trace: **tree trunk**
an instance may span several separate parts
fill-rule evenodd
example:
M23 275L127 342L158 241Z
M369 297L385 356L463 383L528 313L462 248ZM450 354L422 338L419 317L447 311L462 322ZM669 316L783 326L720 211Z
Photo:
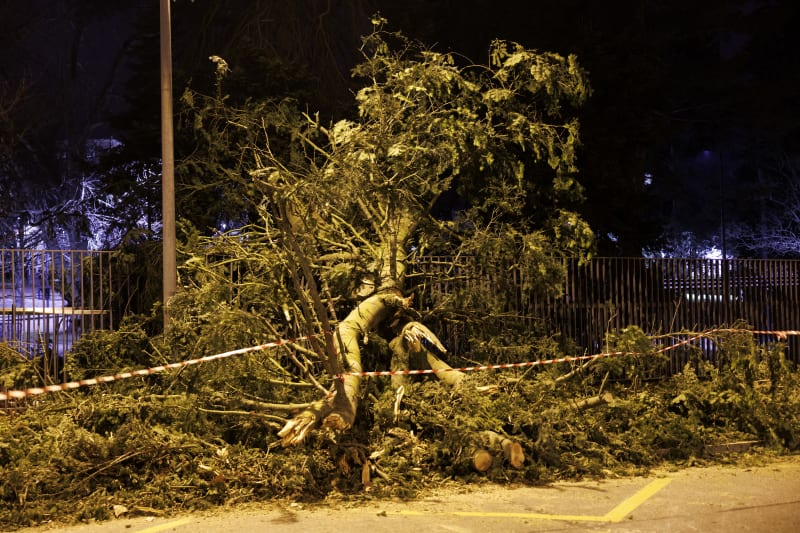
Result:
M458 386L466 375L462 372L455 370L437 356L428 346L432 347L444 354L446 350L437 337L427 328L419 322L410 322L403 327L401 334L394 338L389 345L393 353L391 367L392 371L419 370L433 369L437 378L450 386ZM392 377L392 387L396 389L407 384L409 376L395 373Z
M407 307L411 299L404 299L397 290L389 290L374 295L361 302L338 326L334 335L334 341L337 345L344 368L344 376L334 376L334 379L341 379L342 385L337 388L337 393L314 403L287 423L278 434L283 446L294 445L303 442L308 432L318 426L321 422L323 427L341 431L349 429L354 422L358 404L358 397L362 368L359 341L397 309Z
M524 452L520 444L509 438L495 432L486 430L473 435L471 441L471 445L466 449L472 468L479 472L485 472L489 470L494 463L495 455L501 454L506 462L515 468L521 468L525 459Z

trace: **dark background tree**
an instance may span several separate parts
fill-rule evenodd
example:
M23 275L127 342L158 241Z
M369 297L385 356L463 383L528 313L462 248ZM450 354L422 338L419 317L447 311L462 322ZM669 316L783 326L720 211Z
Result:
M85 164L93 159L110 132L107 127L109 114L121 104L121 95L116 91L125 52L125 23L131 11L103 2L68 2L37 0L21 5L5 2L0 7L3 58L0 63L0 84L2 95L2 157L0 178L5 194L0 220L3 245L10 246L86 247L91 230L83 199L88 195Z

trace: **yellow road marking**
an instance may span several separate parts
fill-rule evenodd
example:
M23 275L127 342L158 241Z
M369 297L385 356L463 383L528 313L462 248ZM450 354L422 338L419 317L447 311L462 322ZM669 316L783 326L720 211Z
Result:
M594 515L573 515L534 513L504 512L457 511L442 513L433 513L422 511L404 510L388 513L393 514L411 516L423 516L433 514L447 514L456 516L467 517L534 519L544 520L567 521L620 522L646 501L672 482L670 478L660 478L652 481L634 494L620 503L613 509L604 515L600 516ZM156 533L168 530L191 522L191 518L184 518L140 530L138 533Z
M421 516L433 514L444 514L465 517L502 518L536 519L547 520L570 521L590 521L609 522L610 520L604 516L580 515L564 515L533 513L505 512L477 512L459 511L439 513L431 513L419 511L409 511L405 510L390 514L397 514L409 516Z
M609 512L603 516L591 515L570 515L535 513L501 512L459 511L441 513L431 513L422 511L402 510L392 514L415 516L420 516L434 514L446 514L465 517L483 517L531 519L562 521L619 522L672 481L670 478L661 478L653 481L622 502Z
M671 482L671 478L661 478L653 481L632 496L621 503L604 516L611 522L618 522L622 520L648 499L662 489Z
M180 519L143 529L138 531L138 533L155 533L163 531L183 525L187 524L191 522L191 518L184 518Z

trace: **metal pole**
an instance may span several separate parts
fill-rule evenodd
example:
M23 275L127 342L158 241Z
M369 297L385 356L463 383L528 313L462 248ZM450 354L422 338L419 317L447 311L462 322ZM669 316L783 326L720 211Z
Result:
M723 296L722 304L723 316L725 321L734 319L733 315L730 286L726 229L725 180L725 172L723 152L721 145L718 153L719 161L719 177L720 199L720 224L722 255L721 266L722 270Z
M174 185L174 148L173 125L172 84L171 25L170 14L170 0L160 0L160 44L161 98L162 166L162 190L163 286L164 330L168 331L170 325L169 302L176 292L177 282L176 249L175 202Z
M727 259L726 221L725 212L725 198L724 175L724 162L722 149L720 147L718 155L719 159L719 179L720 201L720 223L722 255L722 259Z

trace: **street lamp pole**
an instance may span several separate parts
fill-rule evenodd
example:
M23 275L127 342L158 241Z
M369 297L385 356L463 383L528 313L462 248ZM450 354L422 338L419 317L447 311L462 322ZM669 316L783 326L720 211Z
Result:
M170 328L169 302L176 292L177 284L176 233L174 179L174 147L173 124L171 32L170 0L160 0L160 49L161 105L162 164L162 243L164 328L165 332Z
M721 238L722 258L727 259L726 223L725 210L725 199L724 176L724 166L722 149L718 149L719 165L719 179L720 201L720 226Z

